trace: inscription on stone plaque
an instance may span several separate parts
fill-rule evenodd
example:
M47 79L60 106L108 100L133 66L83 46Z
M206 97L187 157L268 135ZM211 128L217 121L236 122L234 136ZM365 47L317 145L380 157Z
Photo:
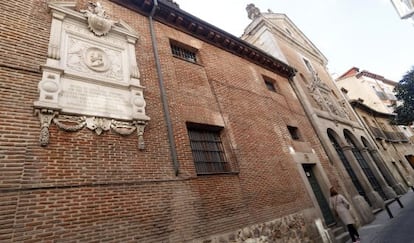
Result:
M104 86L71 80L64 80L62 87L59 107L62 107L62 111L74 113L122 119L132 119L131 114L132 106L130 100L130 94L128 90L122 91L122 90Z

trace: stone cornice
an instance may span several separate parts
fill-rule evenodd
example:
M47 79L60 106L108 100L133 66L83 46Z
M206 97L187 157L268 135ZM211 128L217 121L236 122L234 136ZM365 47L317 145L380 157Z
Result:
M233 54L239 56L256 64L279 74L285 77L290 78L294 76L297 70L248 43L186 12L174 6L163 1L158 1L158 6L155 11L153 18L162 23L184 32ZM154 5L154 0L111 0L111 1L121 5L148 17Z
M379 117L389 119L393 119L396 115L397 114L391 113L386 113L375 110L368 106L363 103L362 101L358 100L350 100L349 103L350 103L352 107L361 109L362 110L376 117Z
M301 50L305 53L317 60L320 64L325 66L328 62L327 60L319 50L311 43L306 43L311 46L315 49L310 49L306 47L296 39L286 34L286 32L281 29L280 28L280 27L268 20L264 18L263 19L263 20L269 28L276 30L281 38L286 39L284 40L294 46L294 48L300 49ZM301 37L305 39L305 41L309 41L308 40L302 33L300 30L295 27L296 31L297 31L303 35Z

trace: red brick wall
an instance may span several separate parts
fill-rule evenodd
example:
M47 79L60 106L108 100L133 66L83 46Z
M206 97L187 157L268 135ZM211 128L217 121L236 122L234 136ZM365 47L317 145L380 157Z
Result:
M0 10L0 126L0 241L28 241L37 242L42 239L70 241L159 242L165 241L180 242L239 229L247 225L266 221L313 207L293 160L288 153L290 137L285 125L292 121L297 122L303 136L315 148L321 147L287 79L222 50L156 22L156 33L180 166L179 177L174 175L160 95L147 18L109 2L103 1L109 15L116 19L123 19L141 35L136 47L137 60L141 73L141 83L146 87L144 94L147 103L146 112L151 119L145 131L146 150L138 151L136 135L122 136L106 131L100 136L87 129L72 133L60 130L54 125L50 125L50 144L42 148L38 141L40 126L38 118L33 115L33 102L38 98L37 85L41 78L39 66L45 64L51 18L44 1L16 1L2 2ZM239 174L196 176L186 128L186 121L217 125L224 125L229 156L232 162L237 162L240 170ZM172 57L169 45L169 37L189 45L196 43L202 63L197 65ZM268 91L262 79L263 74L277 81L278 93ZM84 8L84 1L78 3L78 8Z

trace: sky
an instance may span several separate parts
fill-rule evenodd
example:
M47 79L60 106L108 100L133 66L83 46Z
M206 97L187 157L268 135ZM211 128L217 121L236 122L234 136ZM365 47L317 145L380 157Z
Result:
M276 13L285 13L293 22L328 59L328 69L335 78L353 67L357 67L361 70L366 70L397 82L401 80L402 76L414 66L414 26L412 22L400 19L390 0L174 0L179 4L181 9L239 38L243 33L244 29L251 21L247 16L246 8L247 4L252 3L259 8L261 12L265 12L269 9Z

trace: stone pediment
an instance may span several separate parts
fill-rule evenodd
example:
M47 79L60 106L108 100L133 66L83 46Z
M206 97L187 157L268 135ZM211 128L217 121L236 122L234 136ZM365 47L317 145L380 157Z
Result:
M322 53L306 36L289 18L289 17L284 14L269 12L271 13L263 13L263 18L271 23L273 27L277 28L278 31L283 34L285 38L293 40L299 47L304 49L311 54L326 63L327 61L326 57Z
M86 127L100 134L104 131L111 130L121 134L131 133L135 130L139 132L140 148L143 148L143 130L149 118L145 113L144 87L140 83L140 74L135 55L135 46L139 34L123 20L114 20L106 13L103 4L90 2L81 11L75 11L75 2L50 2L49 6L52 16L52 20L47 62L42 67L43 74L38 86L39 90L39 99L34 102L35 109L41 120L41 144L45 146L48 142L48 132L45 131L53 121L61 129L73 131ZM65 117L64 122L61 117Z

